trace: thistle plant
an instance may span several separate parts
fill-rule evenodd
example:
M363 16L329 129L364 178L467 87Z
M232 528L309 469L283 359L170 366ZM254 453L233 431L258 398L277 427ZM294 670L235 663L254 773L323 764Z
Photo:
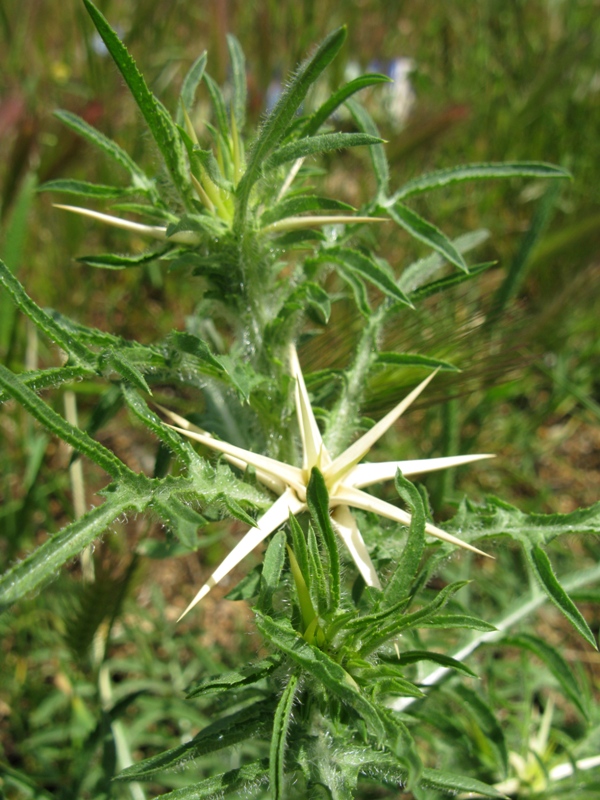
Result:
M356 95L388 79L375 73L348 82L313 110L309 93L343 46L345 29L333 31L297 70L256 133L246 129L246 61L236 38L228 36L231 81L224 92L206 71L207 55L201 55L186 75L173 116L152 93L124 45L90 0L83 3L142 113L165 165L157 175L148 175L119 145L70 112L57 112L63 123L102 150L129 179L129 185L100 185L63 178L41 188L78 196L85 202L111 201L109 211L62 203L58 207L146 237L149 246L142 253L86 255L81 261L93 268L132 269L154 262L197 277L198 311L188 326L148 345L100 331L38 306L11 272L1 263L0 281L17 306L65 355L64 365L17 373L0 365L0 401L15 400L41 424L110 476L99 503L12 567L0 581L0 601L4 609L40 587L126 513L146 514L162 522L187 553L198 551L206 513L238 518L250 528L200 587L181 587L190 611L229 575L229 598L252 603L266 656L230 672L198 677L187 696L203 705L212 721L190 740L126 766L115 778L138 788L141 781L168 788L170 770L187 765L188 785L163 796L181 799L239 796L352 798L363 780L430 798L462 791L495 798L508 774L507 750L500 725L481 695L460 680L475 676L464 662L484 641L500 641L510 624L481 619L460 599L467 580L431 583L452 552L472 552L469 579L475 582L500 537L514 540L525 552L524 566L537 588L530 601L506 612L511 626L548 598L594 648L594 635L553 568L545 546L560 534L599 532L598 507L563 516L526 515L494 498L482 506L467 501L443 528L432 521L426 494L407 478L491 458L487 453L380 462L369 452L441 370L457 370L455 364L424 355L381 351L384 332L425 299L475 278L492 264L467 264L476 237L450 238L406 203L412 197L463 181L510 177L562 180L569 174L546 163L469 164L426 174L392 190L383 139ZM83 379L99 381L147 429L158 450L154 475L137 473L94 437L65 420L40 391L74 387ZM455 695L477 716L489 743L489 762L470 771L447 768L424 731L432 726L444 741L448 731L431 690L453 674ZM319 155L347 147L369 151L376 191L360 208L314 193ZM325 336L333 302L352 301L361 329L351 364L304 377L301 345L308 336ZM374 372L401 368L430 373L401 402L365 431L359 412ZM579 714L587 714L575 679L560 652L523 633L510 643L541 658ZM382 225L417 238L432 254L407 267L388 263L372 246ZM164 386L176 394L185 388L208 396L217 416L199 426L164 402ZM238 745L241 756L238 767L198 779L191 761ZM453 655L426 635L431 631L477 632ZM194 100L201 85L209 93L213 115L197 130ZM362 490L384 481L394 481L401 505ZM342 105L349 109L355 131L335 132L335 113ZM244 573L245 556L267 542L261 565ZM597 568L576 585L598 581ZM424 662L438 667L425 673Z

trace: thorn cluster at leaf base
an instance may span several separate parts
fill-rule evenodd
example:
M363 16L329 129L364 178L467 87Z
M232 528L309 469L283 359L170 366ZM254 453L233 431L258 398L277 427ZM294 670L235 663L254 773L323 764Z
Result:
M306 492L312 469L316 467L323 475L328 491L332 522L368 586L380 587L380 582L350 507L370 511L408 526L411 521L410 513L362 491L362 487L394 478L399 469L404 476L416 475L493 457L490 453L416 460L373 463L359 463L378 440L395 422L427 386L436 373L430 375L381 420L336 458L332 458L325 447L311 406L295 348L290 347L290 367L295 383L295 400L303 451L302 467L294 466L241 448L216 439L173 412L162 409L176 425L172 427L186 436L222 453L229 462L242 469L253 466L257 479L279 496L227 556L197 593L180 618L186 614L247 555L290 517L307 510ZM483 555L488 555L428 522L426 532L439 539Z

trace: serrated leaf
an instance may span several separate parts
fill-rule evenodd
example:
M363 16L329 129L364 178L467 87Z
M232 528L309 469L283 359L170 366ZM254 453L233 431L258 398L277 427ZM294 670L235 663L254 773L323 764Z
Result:
M243 51L238 40L231 34L227 34L227 42L231 66L233 89L233 100L232 102L234 114L238 131L242 131L245 124L247 100L247 91L245 59Z
M180 139L176 126L165 108L150 91L143 77L125 46L102 14L90 0L84 0L85 6L96 28L131 92L161 153L175 185L186 203L190 194L191 187Z
M238 186L238 203L237 226L243 226L246 214L250 191L260 176L264 160L277 145L285 133L297 110L304 99L310 87L338 53L346 37L346 28L339 28L327 36L309 59L302 64L281 95L274 108L265 121L249 156L247 168Z
M215 721L203 729L190 741L160 754L146 759L125 769L115 777L115 781L133 781L144 780L166 770L172 770L182 763L201 756L261 735L271 728L273 710L270 704L261 699L261 701Z
M553 647L546 642L535 636L526 633L513 636L505 637L502 642L503 646L513 646L527 650L540 658L546 665L560 685L567 696L585 718L589 717L582 701L582 692L567 662L560 653L557 648Z
M369 303L367 290L365 285L361 278L348 269L346 269L339 263L337 271L341 279L351 288L359 312L367 319L371 316L372 311Z
M58 570L68 561L76 556L99 536L120 516L132 506L131 499L124 494L111 497L100 506L95 508L48 539L29 556L9 570L0 579L0 609L4 610L27 594L46 582L56 577Z
M476 163L445 169L422 175L408 182L393 195L390 202L394 202L412 195L425 192L456 183L471 180L491 179L521 177L543 179L572 178L569 172L557 166L541 162L501 162L499 163Z
M285 761L286 742L291 721L293 706L299 680L297 675L293 674L290 678L277 706L273 724L273 732L271 741L269 762L270 766L270 794L271 800L286 800Z
M89 142L99 148L121 166L130 174L134 186L140 190L156 198L157 194L153 182L118 144L110 139L76 115L68 111L58 110L53 113L58 119Z
M424 219L411 209L397 201L393 206L388 206L386 210L392 220L407 231L410 235L426 244L464 272L468 273L469 269L462 256L445 234L432 224Z
M140 390L149 394L152 394L143 374L135 364L127 356L123 351L109 353L106 358L100 357L99 362L103 369L106 367L115 371L128 382Z
M267 779L269 763L267 759L262 759L204 780L189 786L160 795L166 800L212 800L236 792L239 796L243 796L254 790L258 784Z
M392 82L390 78L381 74L373 73L359 76L346 84L332 94L309 118L303 126L301 130L301 136L310 136L316 134L318 130L325 121L344 103L354 94L363 89L379 84Z
M74 450L88 457L97 464L114 479L123 478L130 476L137 477L116 455L75 426L71 425L42 400L14 374L4 366L0 364L0 386L15 399L34 417L53 433L72 446Z
M264 164L264 170L269 171L277 168L285 163L309 156L356 146L370 146L382 143L380 138L360 133L330 133L301 139L284 145L272 153L266 160Z
M182 84L180 95L180 102L177 107L176 118L177 124L182 125L184 120L181 105L189 112L193 106L198 85L202 79L207 61L207 53L205 50L194 62L187 73Z
M147 427L178 457L187 465L190 466L198 462L198 457L188 442L181 437L169 427L151 410L143 399L132 387L122 386L121 391L127 405L133 414Z
M19 378L22 383L36 393L48 388L56 387L72 381L75 382L90 375L90 370L83 367L72 366L70 367L62 367L52 368L30 372L20 373ZM6 392L0 389L0 404L7 401L11 396Z
M15 304L23 313L27 315L38 328L60 347L79 365L88 367L95 371L96 363L96 356L75 338L57 324L47 312L43 310L29 297L24 288L0 259L0 284L4 286L10 294Z
M449 371L458 372L460 370L452 364L446 361L416 354L407 353L379 352L375 363L390 366L415 367L424 367Z
M387 195L389 187L389 167L383 144L373 145L369 150L369 153L371 158L379 195L382 198ZM346 104L356 124L361 131L372 136L379 137L379 131L373 119L363 106L354 99L351 98L346 100Z
M534 545L528 552L529 558L537 578L550 599L591 646L598 649L594 636L587 623L567 593L560 584L554 572L549 558L545 551L538 545Z
M439 252L433 252L407 266L403 271L398 281L400 288L407 293L413 292L423 286L447 265L447 261ZM471 251L490 238L490 232L485 229L478 229L459 236L452 240L454 247L462 254ZM470 274L478 268L470 267Z
M186 691L186 697L189 699L212 694L218 694L247 686L262 680L272 674L275 669L281 664L282 658L276 654L265 659L251 664L238 670L224 673L203 679L191 685Z
M266 209L261 216L260 222L263 227L288 217L293 217L308 211L326 210L355 211L354 207L341 201L313 195L304 195L297 197L292 197L282 201L271 207Z
M357 250L345 247L334 246L324 249L313 258L308 260L309 263L333 263L338 264L370 282L387 296L396 301L411 306L411 302L403 292L399 289L391 275L371 257Z

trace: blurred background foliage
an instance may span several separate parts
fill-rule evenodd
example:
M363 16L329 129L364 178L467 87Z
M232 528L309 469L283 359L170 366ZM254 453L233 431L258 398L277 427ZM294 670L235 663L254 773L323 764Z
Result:
M245 50L249 72L251 118L257 123L288 74L314 44L339 23L349 27L344 54L327 74L331 88L360 71L381 71L398 76L397 91L377 88L362 96L385 136L394 186L426 171L474 161L544 160L570 168L574 181L558 190L532 182L475 182L430 193L415 206L451 236L478 229L489 231L476 260L498 262L484 277L403 315L384 347L450 359L463 371L438 377L427 398L384 442L396 458L478 451L499 453L494 463L431 480L427 487L439 517L450 515L465 492L476 500L491 492L530 511L565 512L596 501L600 487L600 136L600 2L596 0L485 0L475 3L410 0L299 0L295 3L167 0L116 0L97 4L126 42L152 89L170 109L187 68L207 48L211 75L227 81L226 32L234 32ZM179 561L132 556L144 520L125 520L95 549L96 570L104 579L87 588L78 581L78 567L0 621L6 656L0 665L0 769L7 797L83 797L103 770L97 759L115 759L105 727L127 721L132 751L146 755L204 723L203 711L180 701L181 691L202 666L214 670L259 646L241 606L208 601L203 611L174 634L174 621L184 604L179 587L196 585L201 570L218 560L237 530L215 518L204 532L206 549ZM151 170L157 159L134 104L79 2L50 3L39 0L0 1L0 254L38 302L102 329L150 341L173 328L182 329L195 308L193 278L161 274L155 264L141 270L99 271L73 261L84 253L132 250L131 236L52 209L53 198L35 191L46 180L66 177L112 183L112 166L52 117L57 107L75 112L113 138ZM74 516L68 453L10 403L0 414L0 559L7 565ZM92 414L107 387L77 385L80 421L137 469L153 469L153 445L125 414ZM0 295L0 358L13 369L58 364L59 358ZM359 323L347 303L337 303L327 335L308 343L300 355L307 372L348 363ZM367 155L351 152L326 159L325 192L360 206L374 186ZM372 380L364 411L377 416L415 375L387 370ZM397 271L427 253L391 226L377 233L382 252ZM519 570L506 552L498 564L512 575L503 585L495 572L491 614L518 588ZM567 570L598 561L597 545L591 541L557 551ZM101 674L107 663L122 703L112 719ZM567 645L594 678L598 666L578 642ZM85 481L89 498L103 477L86 464ZM200 96L195 123L209 113L207 98ZM157 556L167 552L163 532L157 530ZM75 641L89 643L76 653Z

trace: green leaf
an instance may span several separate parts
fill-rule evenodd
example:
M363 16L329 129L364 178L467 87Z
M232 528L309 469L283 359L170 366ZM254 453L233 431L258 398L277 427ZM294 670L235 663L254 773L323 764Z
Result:
M502 641L503 646L514 646L528 651L534 654L543 661L562 688L565 694L585 718L589 717L582 701L582 691L576 680L570 667L558 650L537 637L526 633L513 636L505 637Z
M354 94L363 89L378 84L392 82L390 78L381 74L374 73L359 76L346 84L332 94L309 118L301 130L301 136L311 136L317 133L322 124L344 103Z
M86 8L96 28L132 94L162 155L169 172L184 201L188 200L191 186L180 138L175 124L166 110L149 89L143 77L125 46L105 18L90 0L83 0Z
M542 162L501 162L499 163L476 163L445 169L422 175L408 182L395 193L389 202L394 202L409 196L463 181L473 180L521 177L542 179L571 178L570 173L562 168Z
M104 185L79 180L65 179L57 179L42 184L37 191L57 191L95 199L107 199L120 198L127 195L134 194L138 194L142 191L136 187L123 187Z
M338 609L340 601L340 567L338 545L331 521L329 510L329 497L323 476L317 468L313 466L307 489L307 504L312 518L324 544L328 559L328 571L330 598L329 610L334 612Z
M269 614L272 609L272 602L274 593L280 588L281 580L281 574L285 563L286 547L286 535L284 531L279 531L273 536L265 553L263 561L263 568L261 578L261 587L257 607Z
M269 702L261 701L215 721L203 729L190 741L160 754L146 759L125 769L114 778L118 781L132 781L145 780L161 772L174 769L179 765L198 757L262 735L272 727L273 709Z
M437 369L456 372L461 371L451 363L442 360L415 354L406 353L400 354L392 352L379 352L375 363L384 365L410 367L424 367Z
M215 114L215 118L218 130L224 141L227 141L229 136L229 125L225 103L221 89L208 73L204 73L203 78L209 92Z
M95 371L96 363L96 356L75 338L58 325L50 315L39 307L27 294L24 288L0 259L0 282L9 292L16 306L31 319L36 326L54 342L62 348L78 365L90 368Z
M186 697L189 699L207 695L218 694L238 689L256 683L272 674L275 669L281 664L282 658L277 655L272 655L265 659L251 664L238 670L224 673L203 679L191 685L186 692Z
M539 545L535 545L528 552L531 564L534 569L534 573L550 599L591 646L598 649L594 636L583 616L560 584L552 568L551 562L546 553Z
M14 374L4 366L0 364L0 386L15 399L33 416L49 430L69 444L77 451L91 459L114 479L122 478L129 476L136 477L115 454L93 439L80 429L71 425L52 409L42 400Z
M496 752L500 760L502 768L505 774L508 768L508 753L503 731L498 720L489 706L479 694L463 684L458 684L454 690L454 694L458 696L461 709L467 708L472 714L474 719L484 735L486 741L490 743Z
M272 800L286 800L285 761L286 742L292 715L294 701L299 681L298 676L293 674L290 678L277 706L273 724L273 732L271 741L269 762L270 766L270 796Z
M470 793L476 796L481 795L485 797L500 798L504 800L508 800L506 796L491 786L478 780L443 770L426 769L422 772L421 784L426 787L432 788L449 794L453 796L463 792Z
M123 377L128 382L143 392L152 394L143 374L139 369L136 364L129 359L124 351L118 352L114 351L100 357L99 364L103 372L109 372L113 370Z
M307 552L309 569L308 570L309 578L306 582L311 592L311 597L319 613L326 613L328 605L328 596L329 598L328 586L316 536L313 526L309 524L307 539Z
M492 632L496 630L495 626L485 621L473 616L461 614L440 614L420 623L424 627L442 629L464 628L488 632Z
M341 201L318 196L305 195L301 196L288 198L265 210L261 216L260 221L262 228L273 223L291 216L296 216L308 211L326 210L355 211L354 207Z
M412 303L396 284L392 275L371 257L357 250L345 247L336 246L325 249L318 253L316 257L306 260L309 265L328 262L338 264L367 280L375 286L387 296L396 301L412 307Z
M367 289L362 279L350 270L338 263L337 271L340 277L351 289L359 312L367 319L371 316L372 311L369 303Z
M199 458L189 443L169 427L151 410L143 399L133 388L123 385L120 390L131 412L148 428L178 457L188 466L199 464Z
M338 53L346 37L346 28L339 28L326 37L311 57L300 66L295 75L283 92L272 111L265 121L249 156L247 169L238 186L238 209L236 223L238 228L244 225L250 191L260 176L264 160L277 145L284 135L297 110L304 99L310 87Z
M431 602L417 611L410 614L402 615L386 624L379 626L370 636L365 637L365 641L359 652L363 658L403 630L417 627L429 619L448 602L451 596L468 583L468 581L457 581L443 588Z
M421 217L415 212L398 201L393 206L389 206L385 209L389 215L398 225L406 230L410 235L426 244L464 272L468 273L469 269L461 254L447 237L436 227Z
M67 382L75 382L90 375L90 370L82 367L74 367L60 367L30 372L20 373L19 380L26 386L36 393L48 388L59 386ZM0 391L0 403L6 402L10 398L10 394L4 391Z
M156 199L157 195L153 182L120 146L76 115L67 111L59 110L54 112L55 116L72 130L100 149L128 172L131 177L133 186Z
M369 146L380 144L383 140L377 137L361 133L331 133L305 138L289 143L274 151L266 160L264 164L264 170L269 171L277 168L285 163L312 155L358 146Z
M90 255L78 257L77 261L97 268L112 269L116 270L139 267L150 263L160 258L170 251L171 247L167 247L157 250L148 251L140 254L130 255L107 253L109 254Z
M419 663L423 661L431 662L447 668L456 670L472 677L478 677L473 671L461 662L449 656L432 651L412 650L414 651L406 651L401 653L400 662L402 666L415 663Z
M207 61L207 54L205 50L194 62L187 73L182 84L180 95L180 102L178 105L176 113L176 121L178 125L182 125L184 121L181 104L187 112L190 112L193 106L198 85L202 79Z
M428 297L440 292L445 291L466 281L471 280L476 277L484 271L497 264L497 262L488 262L477 265L471 266L468 273L455 273L446 277L419 287L408 294L410 300L417 302Z
M120 516L132 506L130 498L125 493L121 495L113 495L100 506L95 508L48 539L29 556L9 570L0 579L0 609L4 610L27 594L46 582L56 577L58 571L65 563L79 554L98 537Z
M383 144L379 144L371 147L369 151L377 184L379 196L382 198L387 195L389 188L389 167ZM347 99L346 105L350 111L357 126L361 131L375 137L379 137L379 131L371 116L362 105L353 99Z
M198 783L160 795L166 800L212 800L236 792L237 796L250 796L257 786L265 781L268 775L268 759L262 759L204 780Z
M169 529L188 551L198 549L198 529L206 524L207 520L190 506L180 500L176 496L172 496L165 501L159 497L155 497L151 504L152 509L165 521Z
M391 607L409 595L411 586L418 571L425 545L424 537L426 520L424 504L418 489L397 470L395 481L397 491L410 508L411 520L407 541L397 565L384 589L379 604L384 609Z
M289 519L289 523L292 536L292 549L306 585L310 588L309 569L308 555L305 535L294 514L290 514Z
M438 252L433 252L407 266L403 271L398 281L399 288L408 293L413 292L423 286L445 267L448 262ZM459 236L452 240L453 245L459 253L463 254L474 249L489 239L490 233L485 229L478 229ZM470 267L470 274L478 268ZM461 275L463 279L467 276Z
M247 100L246 65L243 51L236 37L227 33L227 42L232 72L233 94L232 104L237 128L240 133L243 129L245 124Z

